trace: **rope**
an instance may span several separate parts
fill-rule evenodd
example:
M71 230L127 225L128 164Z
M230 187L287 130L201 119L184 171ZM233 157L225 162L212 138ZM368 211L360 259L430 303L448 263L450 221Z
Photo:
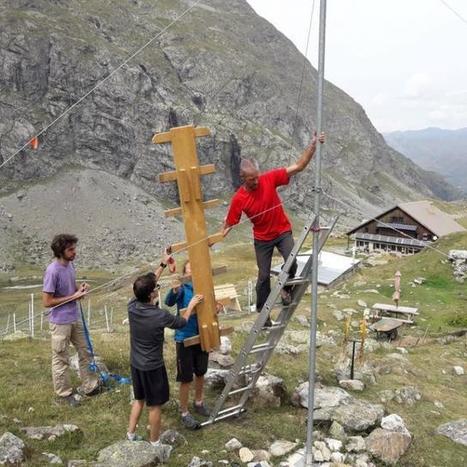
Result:
M201 2L201 0L196 0L195 3L188 8L164 28L120 64L115 68L105 77L67 109L37 134L31 138L19 149L9 157L0 165L0 169L16 156L29 145L31 140L37 138L43 134L65 116L96 90L102 86L107 81L118 71L130 61L148 47L152 43L166 32L170 28L179 21Z

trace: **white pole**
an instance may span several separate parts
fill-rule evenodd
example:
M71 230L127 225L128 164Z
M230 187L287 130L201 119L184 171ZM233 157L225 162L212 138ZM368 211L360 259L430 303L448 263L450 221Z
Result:
M310 335L309 358L308 381L309 382L308 393L307 435L305 447L305 463L306 467L311 467L313 464L313 457L312 448L313 444L314 408L314 395L316 355L317 322L318 300L318 271L319 259L318 255L319 239L320 213L321 171L321 144L317 143L315 160L314 205L313 211L316 217L313 232L312 280L312 293L311 314ZM322 119L324 76L326 8L326 0L320 0L319 40L318 81L317 129L318 137L322 130Z
M107 332L110 332L109 326L108 313L107 309L107 305L105 305L104 308L105 317Z
M11 316L9 313L8 316L6 328L5 334L8 334L10 324L10 320Z
M16 314L14 311L13 316L13 330L15 334L17 330L16 323Z
M35 336L34 319L34 294L31 294L31 335L34 339Z
M41 313L40 316L40 330L42 334L43 331L43 323L44 313Z
M31 319L31 304L29 301L28 306L28 320L29 332L32 337Z
M114 308L112 307L110 311L110 326L113 330L113 316Z

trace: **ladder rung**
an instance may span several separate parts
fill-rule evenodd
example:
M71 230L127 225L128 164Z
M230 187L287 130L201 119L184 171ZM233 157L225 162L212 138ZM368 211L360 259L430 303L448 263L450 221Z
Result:
M296 285L300 284L309 283L311 279L307 278L299 277L300 278L295 278L288 280L287 281L285 285L288 286L292 285Z
M242 406L241 404L238 405L229 407L222 410L218 412L218 416L225 415L229 412L234 412L239 410L243 407ZM232 414L230 414L226 416L230 416Z
M252 388L251 384L246 386L242 387L238 389L230 391L228 394L228 396L231 396L240 393L244 392Z
M240 369L240 370L237 375L238 376L239 376L251 373L255 373L261 370L261 367L255 364L251 364L253 365L248 365Z
M273 331L271 330L281 329L286 327L286 324L278 323L277 324L273 324L272 326L263 327L262 330L265 331L269 331L267 330Z
M244 412L246 412L246 409L242 408L227 414L221 415L214 418L213 422L219 421L235 415L238 415ZM209 424L212 423L210 420L206 420L208 421L201 423L201 426L204 426Z
M272 349L274 349L275 346L268 343L264 343L266 344L260 344L256 346L253 346L249 354L254 354L260 352L266 351Z

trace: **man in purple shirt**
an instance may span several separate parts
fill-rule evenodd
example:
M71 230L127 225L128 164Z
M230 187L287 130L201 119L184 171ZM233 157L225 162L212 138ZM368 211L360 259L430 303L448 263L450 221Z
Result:
M87 294L89 287L85 282L78 287L76 281L76 275L73 262L76 256L77 237L69 234L60 234L55 236L51 244L55 259L47 268L44 275L43 292L43 306L50 309L49 322L51 334L52 356L52 373L54 390L60 401L65 402L73 406L80 405L75 397L69 378L69 357L68 350L71 342L78 353L80 374L82 382L81 392L89 396L97 394L100 390L99 381L97 375L89 370L90 356L88 351L81 317L77 301Z

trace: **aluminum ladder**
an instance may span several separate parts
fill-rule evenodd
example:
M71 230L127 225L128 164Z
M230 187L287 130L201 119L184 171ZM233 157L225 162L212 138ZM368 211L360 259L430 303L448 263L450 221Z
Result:
M289 271L295 259L300 256L299 251L311 231L318 230L320 235L318 253L320 252L334 226L337 221L336 217L330 227L316 227L316 218L312 217L304 226L301 234L277 278L276 284L271 291L248 336L245 343L227 377L225 387L216 402L208 420L202 423L202 427L239 414L245 411L244 407L268 361L272 355L275 348L279 342L293 314L311 281L311 275L312 255L309 255L299 277L289 278ZM290 287L291 301L288 305L276 304L284 287ZM269 316L272 309L280 306L278 318L270 327L265 327L265 323ZM237 396L241 396L234 405L224 406L229 398L233 398ZM265 342L257 343L260 337L266 335ZM248 363L248 359L252 356L257 360L253 363Z

